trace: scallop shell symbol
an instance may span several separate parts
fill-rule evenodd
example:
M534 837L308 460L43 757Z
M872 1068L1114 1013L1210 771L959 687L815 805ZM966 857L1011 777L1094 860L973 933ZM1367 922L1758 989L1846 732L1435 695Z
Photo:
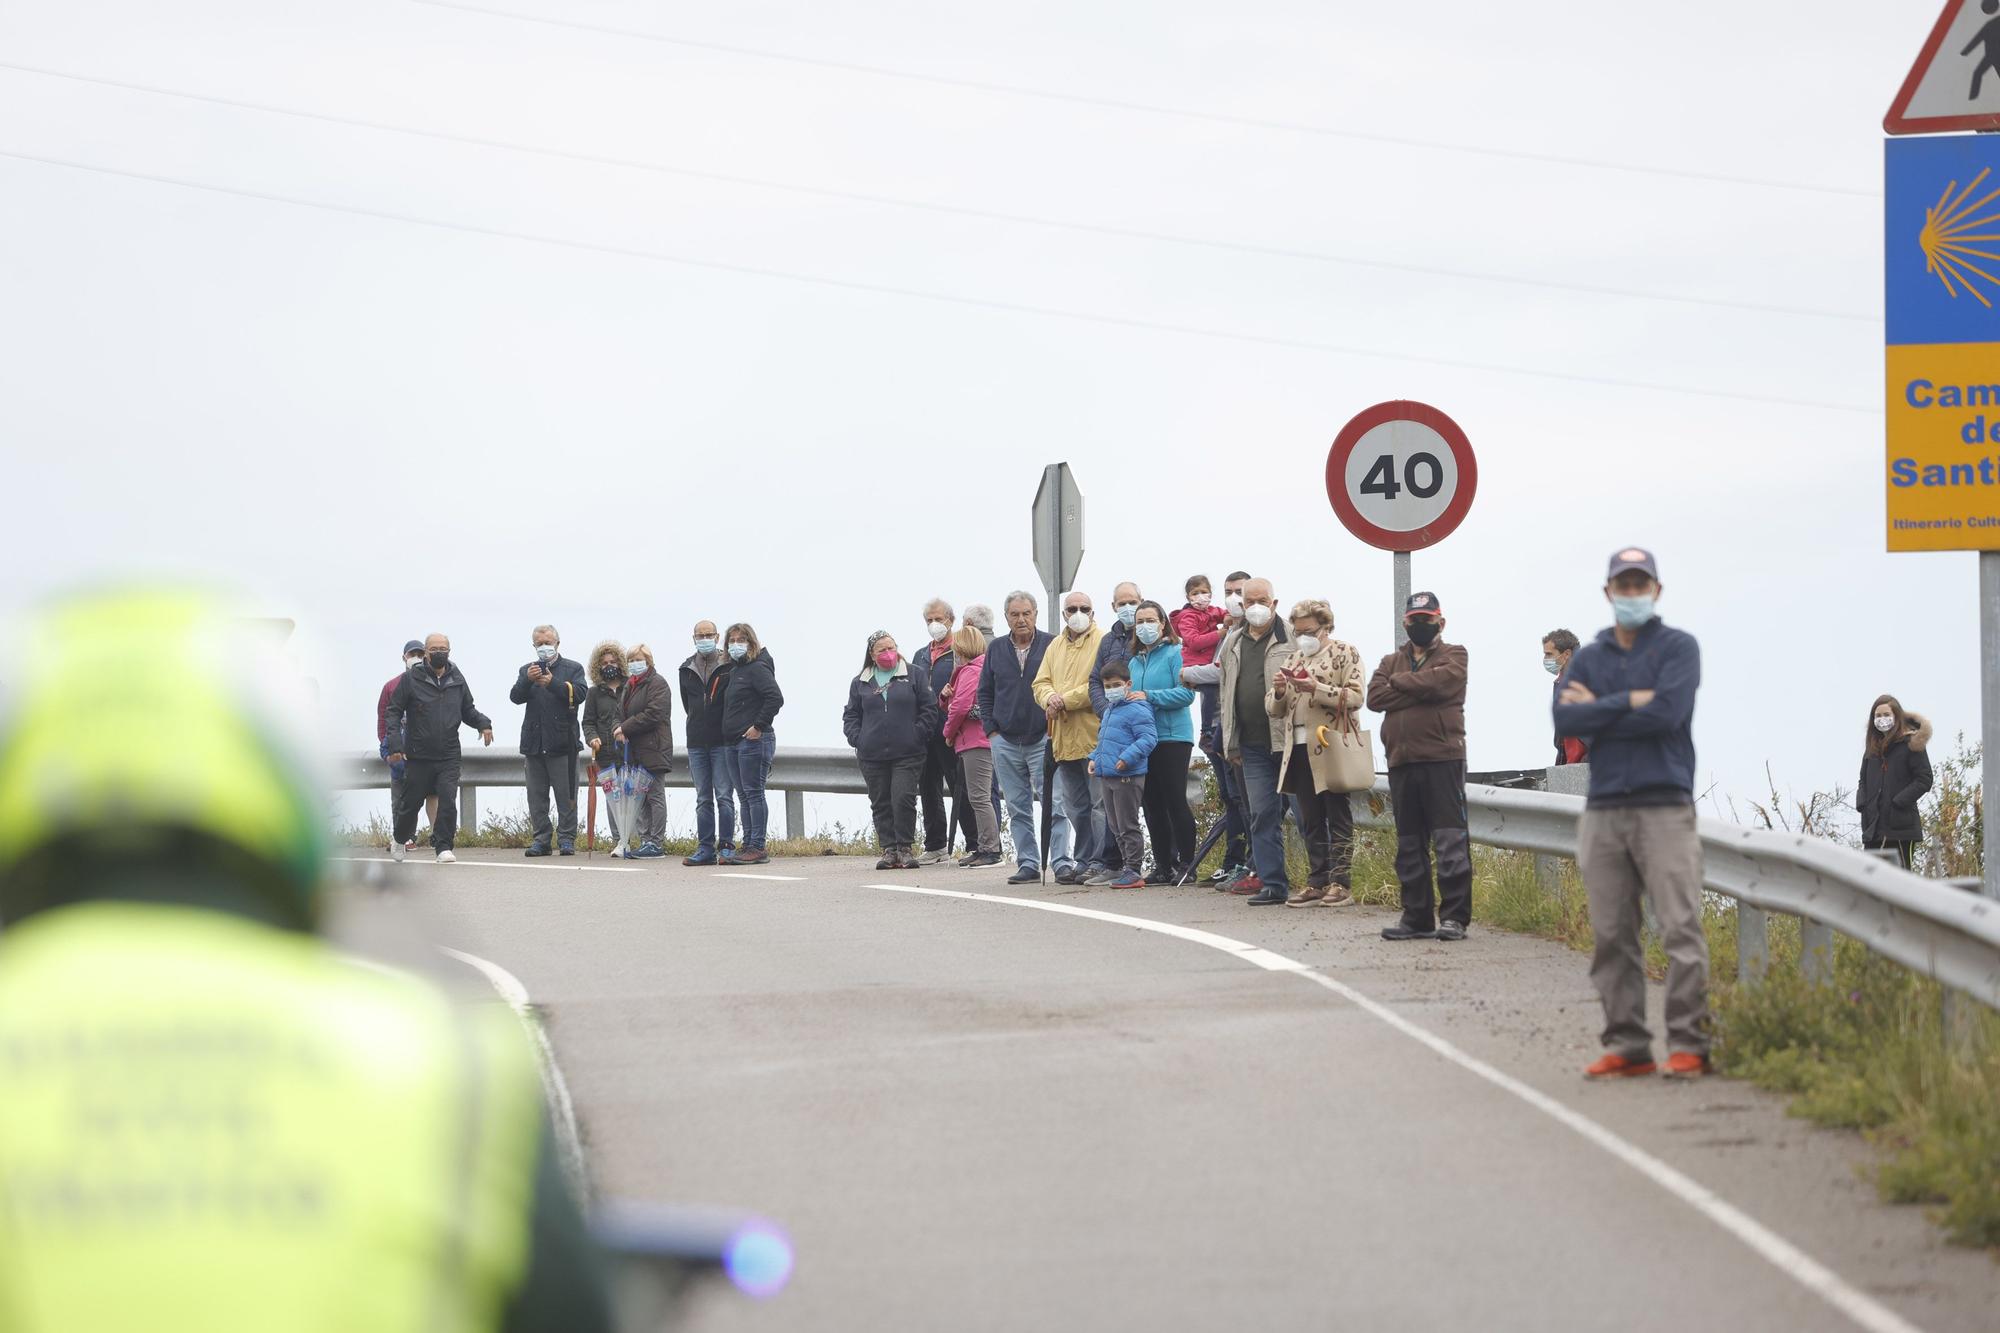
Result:
M2000 187L1988 192L1974 202L1966 203L1986 182L1991 169L1982 169L1962 191L1953 180L1927 214L1918 239L1926 260L1926 270L1936 274L1954 299L1965 291L1991 311L1994 302L1980 288L1980 282L2000 291L2000 278L1977 265L1976 260L2000 261L2000 252L1975 246L2000 240L2000 206L1979 217L1980 211L2000 200Z

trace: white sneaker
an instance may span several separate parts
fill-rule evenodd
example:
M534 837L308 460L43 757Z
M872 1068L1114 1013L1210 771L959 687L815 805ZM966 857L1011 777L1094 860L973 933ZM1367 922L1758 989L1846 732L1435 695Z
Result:
M389 847L390 858L393 862L402 863L407 859L407 852L405 846L401 843L392 841Z
M624 858L625 852L622 846L614 846L610 851L609 855L615 858Z
M442 864L455 863L457 859L453 851L449 849L444 849L436 853L436 862Z
M948 850L933 850L923 852L918 859L920 864L941 864L952 859Z

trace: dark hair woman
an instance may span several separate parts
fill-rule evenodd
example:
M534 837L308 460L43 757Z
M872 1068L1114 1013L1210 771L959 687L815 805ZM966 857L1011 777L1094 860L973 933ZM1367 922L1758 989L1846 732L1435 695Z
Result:
M937 708L926 673L913 673L890 632L880 630L869 636L859 675L851 681L843 718L844 737L855 750L869 795L878 842L883 852L877 870L915 869L919 864L913 853L916 829L918 787L931 735L938 730Z
M1196 839L1195 821L1187 800L1186 779L1195 737L1191 711L1196 691L1182 683L1183 651L1175 622L1159 602L1144 599L1137 606L1130 659L1131 697L1151 704L1158 743L1149 756L1142 797L1142 809L1153 852L1153 870L1146 878L1147 884L1174 884L1191 872Z
M1883 694L1871 707L1856 797L1865 848L1894 848L1904 869L1911 869L1915 845L1923 838L1918 802L1933 786L1932 767L1926 751L1934 729L1926 718L1906 711L1894 696Z
M733 664L723 703L723 743L735 749L735 777L742 839L736 852L717 858L722 863L752 865L769 861L766 842L768 813L765 785L775 752L774 718L785 702L775 679L774 662L749 623L737 622L725 631L725 651Z

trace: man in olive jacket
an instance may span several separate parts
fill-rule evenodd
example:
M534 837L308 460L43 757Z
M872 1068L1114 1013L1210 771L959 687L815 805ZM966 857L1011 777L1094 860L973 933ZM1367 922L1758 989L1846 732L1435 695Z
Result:
M1380 730L1386 752L1397 833L1396 871L1401 887L1401 920L1381 932L1386 940L1432 939L1463 941L1472 912L1472 875L1465 790L1466 754L1464 711L1468 671L1468 651L1439 637L1446 623L1435 594L1420 591L1408 597L1403 621L1409 642L1382 660L1368 685L1368 708L1386 715ZM1436 896L1433 892L1431 852L1436 851Z
M522 667L510 694L511 702L525 706L520 743L526 771L526 792L534 838L524 855L542 858L551 854L550 790L554 792L558 818L554 831L563 856L574 856L577 827L577 756L580 746L578 715L590 689L582 664L560 656L559 635L553 626L544 624L531 633L537 659Z

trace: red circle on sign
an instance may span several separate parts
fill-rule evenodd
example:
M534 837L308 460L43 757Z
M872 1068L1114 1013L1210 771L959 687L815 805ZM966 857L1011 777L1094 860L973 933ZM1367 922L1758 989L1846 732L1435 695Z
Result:
M1404 400L1380 403L1354 416L1338 434L1329 451L1325 473L1327 496L1342 524L1355 536L1380 549L1403 552L1427 548L1449 536L1461 523L1470 509L1477 486L1477 467L1472 447L1464 431L1445 413L1426 404ZM1398 420L1417 422L1437 432L1453 454L1459 478L1452 499L1440 515L1422 528L1409 531L1386 530L1363 517L1346 490L1346 469L1350 455L1363 437L1378 426Z

